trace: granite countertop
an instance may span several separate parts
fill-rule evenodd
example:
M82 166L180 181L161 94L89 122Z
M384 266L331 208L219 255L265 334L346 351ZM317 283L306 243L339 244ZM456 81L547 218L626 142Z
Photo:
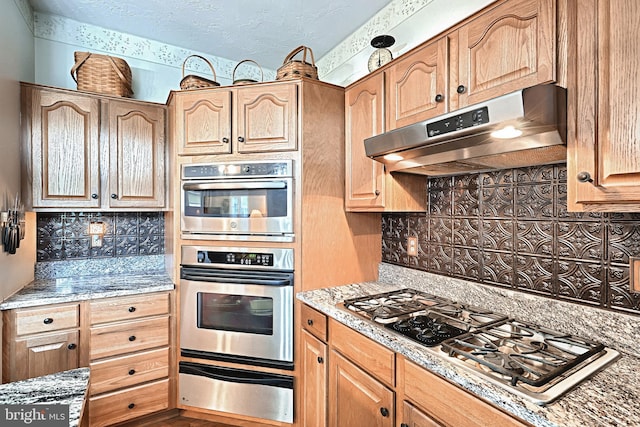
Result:
M7 405L27 405L38 404L46 408L51 405L64 404L69 405L69 427L78 426L83 412L83 408L89 383L89 368L80 368L21 381L12 382L0 385L0 404ZM5 414L0 414L0 422L3 418Z
M536 426L546 427L585 426L625 426L640 425L640 391L637 386L640 381L640 374L637 368L640 364L640 354L623 352L627 347L634 348L633 336L623 336L626 329L637 326L637 317L618 315L589 307L583 308L567 303L550 306L549 300L541 297L526 295L521 296L509 290L497 290L491 287L391 265L381 264L379 281L301 292L296 295L299 300L335 319L423 367L443 377L512 414ZM620 341L610 337L604 338L605 344L622 352L621 357L591 378L586 380L557 400L545 406L538 405L491 383L448 362L445 356L441 356L410 340L335 306L345 299L388 291L406 287L416 289L486 308L526 321L534 321L540 325L592 339L589 327L600 322L606 331L613 324L617 329ZM535 317L543 311L547 316L546 324ZM519 316L512 314L512 305L520 307ZM568 326L572 330L564 331L562 326ZM550 312L557 316L549 318ZM567 320L571 316L573 323ZM493 306L488 307L489 300Z
M0 303L0 310L4 310L78 301L102 298L123 296L173 290L174 284L170 277L164 272L156 273L132 274L118 274L94 276L66 277L62 278L34 280L19 291Z

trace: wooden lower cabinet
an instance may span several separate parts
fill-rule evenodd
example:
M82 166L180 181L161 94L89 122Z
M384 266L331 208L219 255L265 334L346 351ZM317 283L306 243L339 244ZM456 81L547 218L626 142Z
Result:
M301 358L303 377L302 399L303 405L302 423L303 427L319 427L326 426L327 420L327 393L328 363L327 357L328 353L327 345L312 335L308 332L303 330L301 335L302 339L302 354Z
M99 396L90 398L89 423L91 427L102 427L164 410L169 407L168 397L169 395L169 379L164 379L159 381L146 384L111 393L103 394Z
M442 425L434 420L426 414L418 409L416 407L405 401L402 401L402 423L399 425L402 427L442 427Z
M17 339L15 343L15 357L21 361L16 366L16 371L6 373L6 375L12 376L17 379L22 379L31 378L77 368L78 366L78 348L77 344L79 338L77 330L30 336L23 338Z
M394 427L394 392L334 350L332 350L330 356L329 406L330 410L329 426L333 427L350 426L384 427Z

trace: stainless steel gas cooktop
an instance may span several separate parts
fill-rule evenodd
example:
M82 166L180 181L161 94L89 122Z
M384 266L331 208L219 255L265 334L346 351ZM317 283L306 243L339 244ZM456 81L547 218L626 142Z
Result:
M574 387L611 363L619 356L618 352L593 341L518 321L502 314L410 289L402 289L394 291L345 300L340 306L426 347L428 351L464 369L539 405L549 404Z

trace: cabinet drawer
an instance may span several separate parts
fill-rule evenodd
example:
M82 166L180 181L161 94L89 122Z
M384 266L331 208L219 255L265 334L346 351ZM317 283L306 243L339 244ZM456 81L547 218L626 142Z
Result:
M168 314L170 309L169 293L162 293L160 294L144 294L133 296L113 298L109 298L91 301L90 306L90 311L91 325L138 318L164 314Z
M169 379L159 381L131 388L118 392L110 393L89 399L89 423L91 427L99 427L113 424L156 412L168 409Z
M119 324L92 327L90 331L90 356L91 360L143 350L158 347L167 346L169 342L169 316L155 318L128 322L117 323Z
M454 425L458 427L477 427L490 425L494 427L522 427L530 425L521 422L488 403L411 362L401 357L399 364L399 372L398 383L405 396L428 413L434 418L446 425Z
M394 387L395 383L395 353L381 345L362 335L348 327L330 318L329 328L330 340L331 346L359 366L366 370L375 377L390 387Z
M79 321L79 306L75 303L74 305L28 309L20 309L15 311L16 329L17 335L21 335L38 333L78 327Z
M169 376L169 348L164 348L95 362L90 364L91 374L91 395L94 395L127 387L142 383L167 377Z
M303 304L301 309L302 327L308 331L321 340L327 342L327 317L323 314L308 306Z

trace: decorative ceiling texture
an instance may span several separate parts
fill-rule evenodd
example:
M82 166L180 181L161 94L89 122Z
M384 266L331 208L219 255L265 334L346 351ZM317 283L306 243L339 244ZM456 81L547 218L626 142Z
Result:
M251 59L267 69L277 69L282 63L286 55L300 44L311 47L317 60L358 29L392 0L327 0L323 1L301 0L235 0L231 1L213 0L28 0L35 11L58 16L160 42L236 61Z

